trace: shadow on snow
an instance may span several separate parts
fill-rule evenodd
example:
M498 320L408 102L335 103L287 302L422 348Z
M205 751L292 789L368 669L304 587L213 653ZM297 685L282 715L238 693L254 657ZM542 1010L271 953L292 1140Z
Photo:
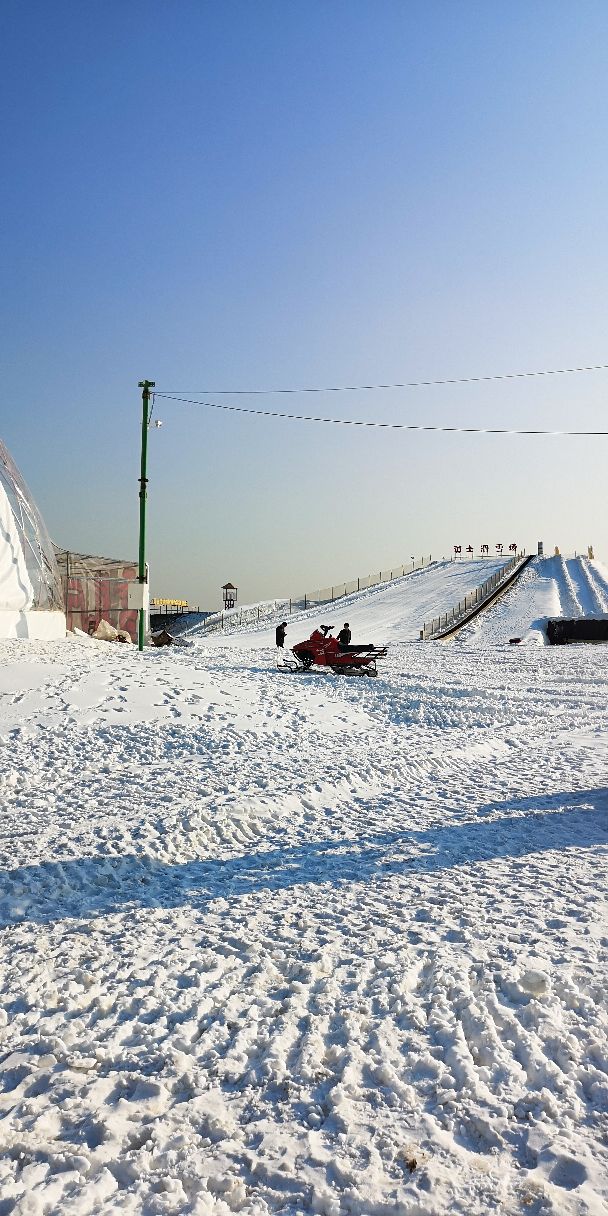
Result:
M175 864L141 855L103 855L23 866L0 874L0 927L27 921L46 923L66 917L90 918L132 907L174 907L310 885L374 882L390 876L415 876L498 859L517 859L548 850L587 849L608 845L608 788L486 804L477 809L477 820L422 830L395 831L339 840L318 839L303 844L249 853L227 859L198 860ZM567 809L547 810L552 805Z

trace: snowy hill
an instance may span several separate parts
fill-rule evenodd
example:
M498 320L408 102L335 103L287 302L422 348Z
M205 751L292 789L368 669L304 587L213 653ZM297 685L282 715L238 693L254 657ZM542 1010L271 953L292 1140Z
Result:
M418 640L421 627L427 619L446 611L505 564L505 559L479 559L458 561L439 561L394 581L359 592L330 604L278 619L288 619L288 641L294 643L306 637L319 621L340 627L344 621L349 620L354 641L380 640L384 642L402 642ZM252 626L229 633L205 634L204 630L190 632L190 638L197 637L209 644L229 644L247 648L273 644L275 622L260 628Z
M349 621L354 641L399 642L417 642L423 622L447 611L504 565L504 560L479 559L470 561L440 561L388 584L374 587L326 605L284 617L284 607L270 623L232 628L229 632L205 633L204 629L190 631L188 636L209 645L227 645L246 649L273 645L275 621L288 619L287 646L303 639L320 622L341 626L345 619ZM545 643L544 627L548 618L608 614L608 570L599 562L583 557L571 558L553 557L534 558L509 590L455 637L468 645L498 645L517 635L524 640Z

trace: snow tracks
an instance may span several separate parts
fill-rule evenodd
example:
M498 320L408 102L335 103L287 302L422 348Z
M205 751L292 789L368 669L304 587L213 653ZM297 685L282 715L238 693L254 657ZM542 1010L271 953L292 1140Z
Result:
M606 1200L608 1073L601 892L606 890L606 649L512 648L496 653L395 643L377 681L337 681L322 674L291 680L273 671L274 653L199 648L117 657L111 649L46 648L34 665L32 649L6 646L0 677L0 732L8 757L0 778L3 869L0 890L0 1214L207 1216L487 1216L598 1216Z

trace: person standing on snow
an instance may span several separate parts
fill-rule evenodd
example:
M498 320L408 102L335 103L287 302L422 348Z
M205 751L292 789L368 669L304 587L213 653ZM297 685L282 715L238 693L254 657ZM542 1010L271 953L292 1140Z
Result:
M345 622L337 637L338 642L341 647L346 647L350 645L351 637L351 631L348 622Z
M276 631L276 644L277 648L283 649L285 639L287 624L285 621L277 626Z

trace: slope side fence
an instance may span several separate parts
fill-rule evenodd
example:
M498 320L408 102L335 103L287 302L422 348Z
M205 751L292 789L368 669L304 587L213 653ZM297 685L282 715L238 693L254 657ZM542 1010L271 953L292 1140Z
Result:
M209 616L203 625L203 632L228 631L246 625L271 620L281 614L288 615L333 603L358 592L393 581L422 569L432 563L432 556L420 558L387 570L354 579L344 583L303 593L295 598L271 600L261 604L232 609Z
M441 638L461 622L463 623L475 608L481 608L485 601L490 600L500 587L511 580L518 567L523 567L531 558L519 553L510 558L503 567L487 579L484 583L465 595L464 599L445 613L440 615L425 623L420 632L420 640L431 640Z

